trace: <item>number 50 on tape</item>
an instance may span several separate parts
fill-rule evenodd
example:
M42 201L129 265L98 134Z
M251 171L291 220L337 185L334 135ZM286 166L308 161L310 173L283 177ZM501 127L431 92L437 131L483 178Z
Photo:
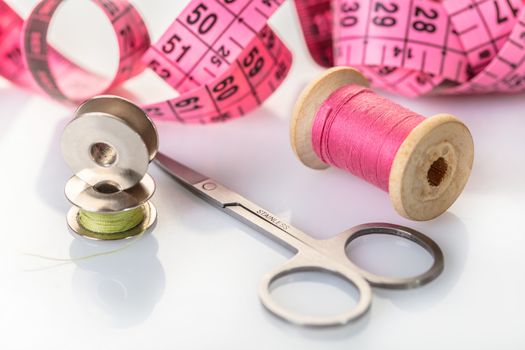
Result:
M0 50L0 74L17 84L40 91L56 99L78 101L108 90L137 75L147 66L181 94L176 98L143 106L152 117L188 123L206 123L225 120L240 116L254 109L270 96L282 82L290 69L292 58L290 51L267 25L268 18L280 7L284 0L192 0L157 42L151 46L145 23L135 8L127 0L92 0L107 16L117 36L120 54L118 71L109 84L99 77L84 70L65 58L47 44L47 32L53 16L64 0L44 0L38 3L25 22L2 0L0 0L0 39L3 44Z

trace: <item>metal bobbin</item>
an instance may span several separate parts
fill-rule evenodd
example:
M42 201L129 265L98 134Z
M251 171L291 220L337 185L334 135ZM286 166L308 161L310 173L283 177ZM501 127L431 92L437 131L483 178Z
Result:
M66 162L75 174L66 184L65 195L73 205L67 216L68 225L72 231L80 235L95 239L110 240L121 239L141 234L153 226L156 221L157 212L150 200L155 190L155 182L147 172L150 161L154 159L158 149L158 135L154 124L144 111L126 99L114 96L100 96L88 100L77 109L74 119L67 125L63 133L61 142L62 152ZM81 213L86 213L107 216L129 213L138 208L142 209L142 221L137 225L120 232L95 232L84 227L79 220Z

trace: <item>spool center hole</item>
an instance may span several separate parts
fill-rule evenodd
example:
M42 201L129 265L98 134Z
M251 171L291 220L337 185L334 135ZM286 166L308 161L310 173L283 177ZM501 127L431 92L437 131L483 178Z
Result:
M106 143L102 142L92 144L90 148L90 153L91 157L99 166L106 167L110 167L116 162L117 158L117 151L110 145Z
M448 167L446 160L442 156L435 161L431 165L427 173L427 179L430 186L437 187L442 183L447 173Z
M97 183L94 187L95 190L100 193L105 194L113 194L118 192L121 191L120 187L112 182L105 181L103 182Z

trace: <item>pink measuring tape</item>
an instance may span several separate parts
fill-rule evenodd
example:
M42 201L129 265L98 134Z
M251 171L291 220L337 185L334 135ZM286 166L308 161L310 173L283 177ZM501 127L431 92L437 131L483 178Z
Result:
M448 94L467 93L515 92L525 90L525 14L523 0L447 0L441 1L419 0L295 0L309 49L315 60L325 66L356 66L370 79L373 86L410 96L417 96L432 93ZM334 54L331 58L330 47Z
M285 0L192 0L155 45L151 45L146 25L134 7L127 0L93 0L109 19L117 36L120 55L117 73L109 84L103 79L84 70L65 58L47 44L47 32L53 15L64 0L43 0L34 9L25 23L4 1L0 0L0 75L18 85L35 90L62 101L80 101L113 88L140 73L147 67L151 69L182 95L176 98L142 107L154 118L189 123L207 123L226 120L240 116L256 108L273 93L286 77L292 62L291 52L265 23Z

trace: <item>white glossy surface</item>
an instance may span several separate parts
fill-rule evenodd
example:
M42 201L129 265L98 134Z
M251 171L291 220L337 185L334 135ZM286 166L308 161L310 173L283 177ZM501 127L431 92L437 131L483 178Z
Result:
M0 250L0 349L209 349L214 348L249 349L522 349L525 345L525 266L523 216L525 205L525 137L524 95L409 99L393 98L426 116L446 111L457 115L469 125L476 141L476 159L472 178L460 199L446 214L431 222L415 223L403 219L394 212L385 193L341 171L332 169L322 172L306 169L295 159L288 143L288 120L295 97L306 83L321 71L308 59L290 2L274 16L271 22L296 54L295 65L284 86L261 109L244 119L214 126L188 126L160 123L161 150L214 178L316 237L328 237L356 224L372 221L383 221L409 225L429 235L440 244L445 253L446 269L438 281L413 291L375 291L371 313L358 323L338 329L312 330L290 326L268 314L260 305L256 294L261 277L292 255L242 224L225 215L185 191L152 165L150 173L157 179L158 191L154 198L160 217L154 232L122 252L93 259L62 264L22 255L26 253L68 258L114 249L123 243L97 243L74 237L66 231L65 216L69 206L63 195L64 184L71 174L60 156L59 141L61 130L72 114L72 109L13 88L3 81L0 86L0 151L2 188ZM94 20L91 30L60 30L68 19L57 19L55 38L97 67L110 67L105 57L111 57L111 37L96 10L87 9L68 23L78 29ZM156 40L187 1L136 0ZM427 263L425 256L404 243L373 238L367 247L355 247L360 262L375 269L394 246L397 254L407 251L415 263ZM151 73L129 85L134 92L153 101L173 93L162 87ZM348 305L341 292L330 298L324 288L316 294L331 309ZM277 297L293 301L297 288L279 288ZM10 1L25 14L34 1ZM92 47L103 47L109 50L99 57ZM401 265L396 272L406 273L411 266ZM312 286L308 280L298 287ZM74 40L84 43L77 47Z

